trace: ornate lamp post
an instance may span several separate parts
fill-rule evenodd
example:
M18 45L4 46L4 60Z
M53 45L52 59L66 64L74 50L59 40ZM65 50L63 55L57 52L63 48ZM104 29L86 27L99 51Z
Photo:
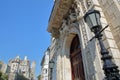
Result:
M85 21L90 28L93 33L94 31L95 37L93 37L98 39L101 50L101 54L102 56L101 60L103 61L103 68L105 76L105 80L120 80L120 76L119 72L118 67L112 60L112 56L110 56L108 51L105 47L102 40L102 36L103 36L101 32L106 28L102 29L101 21L100 23L100 19L101 15L100 17L100 12L96 10L90 10L85 14L84 19Z
M50 61L49 64L50 71L51 75L50 76L50 80L52 80L52 73L54 66L54 61Z

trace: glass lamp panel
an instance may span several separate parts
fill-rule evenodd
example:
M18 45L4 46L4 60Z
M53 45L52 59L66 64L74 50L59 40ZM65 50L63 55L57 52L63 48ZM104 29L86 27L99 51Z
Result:
M50 68L53 68L54 67L54 63L52 62L49 63Z
M97 20L95 13L91 13L89 16L92 24L93 24L92 28L93 27L97 25L97 21L96 18Z
M89 14L86 18L86 20L85 20L88 26L91 28L93 27L93 25L89 16Z
M101 25L100 16L100 14L96 13L97 23L99 25Z

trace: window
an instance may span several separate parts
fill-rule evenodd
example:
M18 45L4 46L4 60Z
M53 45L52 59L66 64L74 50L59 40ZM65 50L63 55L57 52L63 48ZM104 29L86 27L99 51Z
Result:
M43 72L45 74L47 74L47 69L44 69Z

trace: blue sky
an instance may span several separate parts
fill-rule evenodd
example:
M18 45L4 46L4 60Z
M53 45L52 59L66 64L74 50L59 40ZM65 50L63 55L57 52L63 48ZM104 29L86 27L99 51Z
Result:
M54 1L52 0L0 0L0 60L4 61L6 63L11 59L17 56L18 54L23 60L24 56L28 56L28 59L31 61L36 61L36 74L38 75L40 72L40 63L44 53L47 48L49 47L50 43L50 34L47 32L48 22L53 5Z

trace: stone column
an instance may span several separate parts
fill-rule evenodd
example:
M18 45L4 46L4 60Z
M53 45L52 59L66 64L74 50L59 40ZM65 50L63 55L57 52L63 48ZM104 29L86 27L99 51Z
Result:
M59 37L56 41L56 46L55 50L56 58L57 56L55 63L56 61L56 79L59 80L63 80L62 77L62 62L61 49L60 45L61 43Z

